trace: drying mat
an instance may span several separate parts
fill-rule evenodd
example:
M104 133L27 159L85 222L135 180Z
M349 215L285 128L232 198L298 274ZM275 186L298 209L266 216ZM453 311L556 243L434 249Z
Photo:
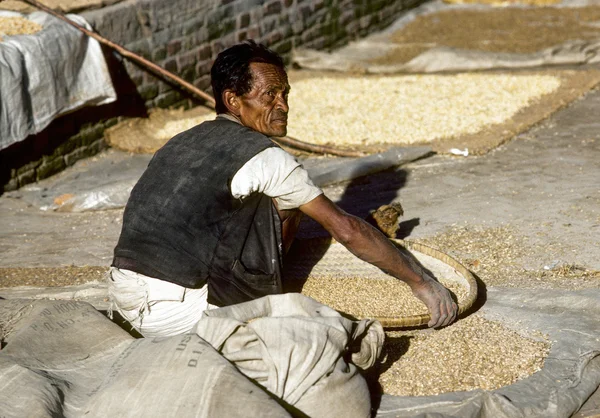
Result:
M290 81L293 91L290 96L290 114L288 134L308 142L357 150L369 153L382 152L394 146L430 145L436 153L448 154L453 149L468 150L468 154L483 155L545 119L555 112L582 96L600 82L600 70L558 69L534 70L492 71L473 73L410 75L354 75L350 73L319 71L290 71ZM505 113L504 119L499 119L499 114L529 83L534 84L541 80L557 81L547 89L540 89L541 95L521 98L511 111ZM316 100L310 89L320 90L309 84L313 80L331 87L325 94L335 94L341 97L338 108L329 108L325 100ZM389 79L397 80L396 88L392 84L387 99L376 86L376 81ZM365 93L344 102L345 90L350 95L356 94L349 85L354 82L365 89ZM491 86L501 81L507 85L503 90L496 86L497 93L490 93ZM366 83L372 77L375 89L369 89ZM307 105L305 97L314 97Z
M317 238L308 240L297 240L292 247L286 259L284 276L286 291L299 291L314 278L318 280L325 280L330 279L334 282L346 278L355 278L359 283L365 280L372 281L372 286L377 286L376 281L389 281L389 285L384 285L384 289L390 285L396 285L398 280L389 276L376 267L359 259L351 253L342 245L330 239ZM397 240L391 240L399 249L413 258L442 282L452 283L455 287L463 287L462 296L458 301L460 315L471 308L477 298L477 282L468 269L446 254L425 245L407 241ZM368 315L354 315L350 312L342 312L354 316L374 317L386 328L414 327L424 325L431 319L428 313L412 314L400 317ZM421 310L426 311L424 304Z

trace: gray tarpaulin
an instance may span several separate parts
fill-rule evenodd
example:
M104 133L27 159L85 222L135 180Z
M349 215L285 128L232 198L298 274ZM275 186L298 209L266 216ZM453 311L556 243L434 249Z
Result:
M493 288L488 290L488 298L482 309L482 314L489 319L501 321L505 325L518 331L537 330L549 335L552 347L542 370L514 384L492 391L478 391L460 392L424 397L409 397L383 396L377 416L382 418L401 417L419 418L440 417L485 418L567 418L575 413L600 384L600 289L589 289L571 292L563 290L539 289L511 289Z
M0 44L0 150L43 130L56 117L87 105L99 105L116 101L116 95L100 45L96 40L90 38L66 23L44 12L35 12L28 15L6 11L0 11L0 17L23 17L41 25L43 29L35 34L11 36L4 36ZM67 15L67 17L82 26L91 29L90 25L79 15Z
M85 164L79 163L54 177L32 185L28 185L15 192L8 193L9 196L22 198L42 210L52 210L64 212L79 212L120 208L125 206L133 187L146 168L152 156L147 154L136 154L132 155L122 152L112 151L101 155L94 161L86 161ZM339 161L325 164L316 164L306 167L315 184L321 187L328 184L349 180L401 165L430 154L432 148L425 146L420 147L395 147L385 152L358 158L340 158ZM53 202L59 196L72 196L59 204Z

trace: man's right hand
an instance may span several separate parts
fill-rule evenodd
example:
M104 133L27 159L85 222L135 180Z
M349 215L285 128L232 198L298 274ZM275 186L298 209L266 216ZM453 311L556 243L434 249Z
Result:
M450 292L442 285L426 273L423 273L423 282L411 285L412 290L414 295L422 301L428 308L431 318L428 324L429 327L438 328L446 326L453 322L456 318L458 313L458 309L457 305L452 298Z
M435 328L448 325L456 318L458 310L447 289L422 270L418 272L414 270L409 262L398 250L383 233L362 219L348 214L322 194L307 204L300 206L301 211L319 223L339 242L357 257L378 267L385 272L403 281L409 285L416 297L423 301L429 310L431 317L428 325Z

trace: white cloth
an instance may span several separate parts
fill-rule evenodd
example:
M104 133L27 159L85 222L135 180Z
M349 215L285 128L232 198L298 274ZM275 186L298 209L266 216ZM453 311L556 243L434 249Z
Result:
M234 176L231 183L231 192L233 197L242 199L255 192L262 193L275 199L280 210L295 209L304 204L309 202L324 192L314 185L307 172L293 156L280 148L268 148L250 159Z
M43 130L58 116L88 105L101 105L116 101L116 95L101 48L99 43L66 23L44 12L35 12L28 15L6 11L0 11L0 17L23 17L41 25L44 29L32 35L4 36L0 46L0 150L9 146ZM69 14L68 18L81 26L91 30L90 26L81 16Z
M239 169L232 179L230 187L232 196L237 199L242 199L257 191L275 199L280 210L296 209L300 206L309 202L324 192L314 185L307 172L295 158L281 148L269 148L254 156ZM239 120L228 114L219 114L216 118L223 118L241 124Z
M128 270L111 267L107 277L110 303L110 312L115 310L139 332L145 337L165 337L187 333L193 328L202 315L204 311L216 307L208 304L207 299L208 290L206 285L199 289L189 289L176 284L153 278Z

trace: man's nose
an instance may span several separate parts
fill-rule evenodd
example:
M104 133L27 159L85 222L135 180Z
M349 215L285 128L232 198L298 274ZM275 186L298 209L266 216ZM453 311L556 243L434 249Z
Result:
M287 98L286 97L282 95L278 95L277 100L277 106L276 104L277 109L284 111L286 113L290 112L289 111L289 107L288 105Z

